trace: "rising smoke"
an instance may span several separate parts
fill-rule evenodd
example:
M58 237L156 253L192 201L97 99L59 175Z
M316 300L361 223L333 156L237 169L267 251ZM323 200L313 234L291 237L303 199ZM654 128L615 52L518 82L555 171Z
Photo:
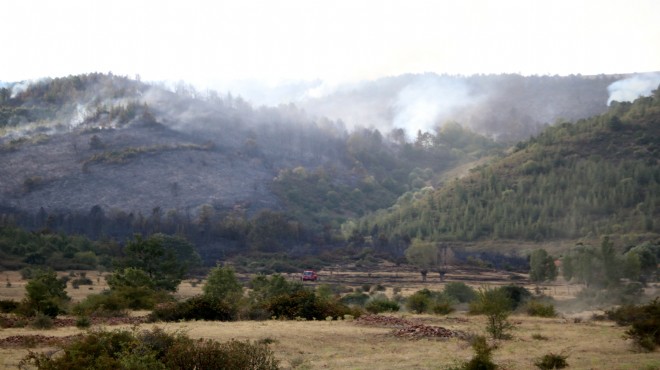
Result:
M471 94L469 86L463 80L444 78L439 76L423 77L412 82L399 91L392 109L393 113L392 125L396 128L403 128L410 139L419 131L424 132L431 132L441 124L452 117L456 110L476 104L478 99Z
M653 73L637 74L631 77L617 81L608 86L609 96L607 104L610 105L612 101L625 101L630 102L640 97L650 95L652 91L659 88L660 82L660 73L655 72Z

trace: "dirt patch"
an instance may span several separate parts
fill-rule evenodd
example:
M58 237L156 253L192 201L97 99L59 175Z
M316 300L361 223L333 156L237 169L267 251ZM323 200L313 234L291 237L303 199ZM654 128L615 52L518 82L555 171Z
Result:
M107 325L111 326L118 325L138 325L147 322L147 317L143 316L137 317L134 316L130 317L94 317L90 318L91 325ZM7 328L17 327L17 322L19 326L23 326L26 321L26 318L21 318L11 315L6 315L0 316L0 322L2 327ZM77 318L67 317L53 319L53 328L61 328L65 327L76 326Z
M457 338L466 340L467 336L466 332L447 329L439 326L426 325L415 320L409 320L390 316L374 315L362 316L356 320L357 324L363 325L387 327L392 327L396 329L392 332L394 336L412 339L432 338L441 339Z
M0 339L0 348L28 348L48 346L51 347L61 347L70 343L74 340L82 337L82 334L67 336L64 337L37 335L16 335Z

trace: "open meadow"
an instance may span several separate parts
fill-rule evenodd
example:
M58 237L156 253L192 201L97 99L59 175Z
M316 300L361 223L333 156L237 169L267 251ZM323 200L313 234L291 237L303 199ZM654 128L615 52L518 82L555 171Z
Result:
M403 311L387 315L389 320L369 320L355 319L307 321L279 320L224 322L191 321L173 323L110 324L94 325L90 328L142 330L157 326L169 332L183 332L194 338L203 338L225 341L230 339L260 341L269 344L283 369L445 369L472 358L473 351L465 337L485 333L486 320L484 316L467 315L465 306L458 305L458 310L448 315L420 315ZM660 356L656 353L640 353L633 351L631 341L624 338L625 327L620 327L610 321L599 321L592 318L594 311L573 310L562 312L562 304L574 296L581 287L556 283L537 287L547 295L553 296L560 314L553 318L539 318L517 313L508 318L514 324L511 340L491 341L496 347L493 353L493 360L504 369L534 369L534 360L548 353L568 355L567 363L574 369L660 369ZM532 292L538 288L530 284L524 275L486 270L453 270L441 282L437 274L429 275L427 282L422 282L419 273L394 266L368 272L346 269L320 270L320 282L307 285L337 284L350 288L371 288L392 297L395 290L405 297L420 289L441 290L446 281L462 281L476 288L485 285L523 284ZM57 349L53 342L36 336L65 337L86 332L73 326L63 326L48 330L37 330L30 327L0 329L0 369L16 369L20 360L30 351L53 351ZM10 283L0 286L0 299L21 300L25 283L17 272L3 272ZM102 274L88 272L87 276L93 280L94 285L66 289L73 300L80 300L89 294L99 292L106 287ZM180 286L176 296L184 298L200 294L203 281L186 280ZM416 333L426 327L442 327L461 335L448 338L441 338ZM657 295L657 290L648 290L647 294ZM299 275L291 274L290 279L297 279ZM134 315L145 314L137 311Z

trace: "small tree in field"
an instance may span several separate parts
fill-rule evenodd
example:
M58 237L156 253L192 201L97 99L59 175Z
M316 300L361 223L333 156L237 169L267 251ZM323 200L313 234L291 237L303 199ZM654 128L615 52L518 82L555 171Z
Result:
M234 270L230 267L217 266L211 270L207 278L207 282L203 287L204 295L229 302L234 302L242 296L242 287L235 274Z
M414 239L408 249L406 249L405 254L407 261L411 264L419 268L422 276L422 280L426 282L426 276L429 270L438 265L438 248L432 243L423 241L419 239Z
M477 295L477 299L471 303L470 308L471 313L481 314L486 315L487 319L486 331L491 335L493 339L506 339L510 336L506 333L513 326L506 320L511 312L512 303L505 290L500 288L494 289L486 287L478 290Z
M64 304L70 300L65 290L67 284L62 280L58 279L55 271L41 271L26 284L26 297L23 302L23 311L27 314L31 316L37 313L41 313L54 318L62 311Z
M533 251L530 257L530 280L534 282L552 281L556 279L557 275L557 269L554 263L554 258L547 253L544 249L539 249L534 251Z

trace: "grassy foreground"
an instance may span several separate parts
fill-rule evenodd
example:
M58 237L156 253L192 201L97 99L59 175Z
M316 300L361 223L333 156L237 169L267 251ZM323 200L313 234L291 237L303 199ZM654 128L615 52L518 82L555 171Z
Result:
M231 339L244 339L268 341L284 369L442 369L472 357L472 350L466 341L458 339L439 340L433 339L415 340L393 336L390 328L364 326L352 321L270 321L217 322L191 322L160 324L142 324L139 329L145 329L157 325L168 331L183 331L193 338L208 338L223 341ZM588 320L576 323L573 319L556 318L546 319L512 315L511 320L515 325L513 339L497 342L498 347L494 352L494 361L505 369L534 369L534 359L551 352L568 354L570 369L660 369L660 358L657 353L636 353L631 350L631 343L623 338L624 329L610 322L597 322ZM475 333L483 333L484 321L481 316L467 316L460 313L447 316L408 315L407 318L417 318L427 324ZM70 327L44 331L25 329L5 329L0 332L0 339L15 335L33 335L64 336L80 333L78 329ZM27 348L0 348L0 369L17 369L18 361L29 352ZM31 350L48 351L54 348L37 347ZM105 328L111 330L120 326Z

